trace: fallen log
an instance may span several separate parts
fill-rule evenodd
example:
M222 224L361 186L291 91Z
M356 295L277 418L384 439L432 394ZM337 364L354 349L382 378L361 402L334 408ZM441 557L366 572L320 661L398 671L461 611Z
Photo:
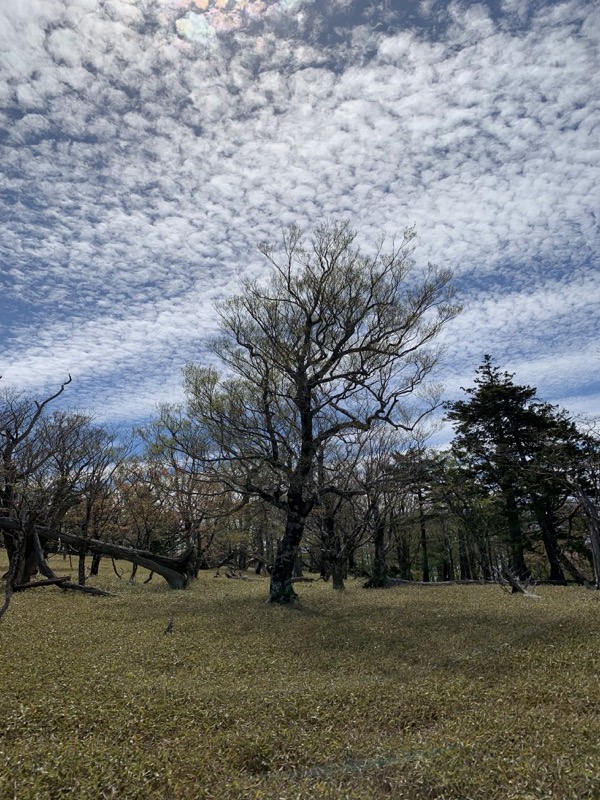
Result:
M388 577L386 583L389 586L423 586L427 587L461 585L496 585L498 581L481 579L462 579L439 581L419 581Z
M36 526L35 531L41 540L52 541L62 541L91 553L97 553L128 561L143 567L162 576L173 589L185 589L193 575L194 548L190 547L180 557L168 557L146 551L115 544L64 532L59 532L48 528ZM22 526L19 522L0 517L0 529L8 534L20 531ZM89 587L79 587L83 589Z

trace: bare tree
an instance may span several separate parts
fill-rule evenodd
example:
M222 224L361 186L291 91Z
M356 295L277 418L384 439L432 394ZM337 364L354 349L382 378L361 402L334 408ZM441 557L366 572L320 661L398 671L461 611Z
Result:
M3 530L4 543L9 557L9 567L6 577L5 602L0 610L0 618L8 607L15 585L29 581L37 569L37 558L33 528L36 522L28 513L27 494L21 490L34 473L45 465L51 454L38 433L47 406L60 396L71 381L70 375L56 392L39 401L9 388L3 391L0 401L0 517L19 521L18 527L13 531Z
M205 441L208 461L233 491L259 497L285 512L285 528L271 572L270 600L281 604L297 600L292 583L294 561L309 513L324 494L337 492L335 486L317 488L314 473L318 453L345 437L357 437L375 426L391 425L409 430L437 402L424 394L425 382L438 359L439 349L432 344L444 324L460 310L452 301L449 272L429 265L424 275L414 275L411 242L415 234L411 228L387 253L381 239L372 254L362 252L348 223L320 225L308 242L294 226L285 232L280 252L266 244L260 248L272 268L265 285L245 279L240 294L219 306L222 332L212 347L226 369L222 376L214 368L189 365L185 373L188 411Z

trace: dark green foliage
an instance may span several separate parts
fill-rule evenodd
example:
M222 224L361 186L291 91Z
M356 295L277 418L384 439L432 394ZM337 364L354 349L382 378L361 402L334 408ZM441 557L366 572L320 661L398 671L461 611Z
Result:
M486 356L478 369L474 387L464 390L469 398L449 404L448 418L455 423L456 436L452 448L459 470L475 490L492 499L504 521L512 568L521 578L530 576L525 554L534 539L541 539L549 564L549 579L564 582L559 542L561 520L560 514L571 492L564 474L579 469L582 437L573 422L558 408L537 399L535 388L514 384L512 375L494 365L490 356Z

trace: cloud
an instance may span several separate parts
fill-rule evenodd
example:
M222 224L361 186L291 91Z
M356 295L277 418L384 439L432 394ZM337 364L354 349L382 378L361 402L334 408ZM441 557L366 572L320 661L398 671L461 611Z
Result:
M576 353L592 359L598 321L597 187L598 183L598 101L591 76L597 74L599 15L593 4L574 0L539 8L507 3L495 18L484 5L451 4L443 19L430 27L385 25L376 17L358 20L322 45L331 22L318 4L273 5L231 30L214 30L213 47L181 46L181 23L204 8L165 2L8 0L0 11L0 141L3 169L0 190L2 204L0 326L3 380L36 390L73 372L72 398L108 417L136 419L163 398L178 396L180 365L203 354L205 338L214 328L213 300L235 290L238 271L264 269L255 244L278 238L282 226L294 221L309 227L328 215L351 218L367 247L382 229L390 235L415 222L419 233L417 259L454 268L465 311L447 332L449 390L473 371L485 351L517 366L521 382L538 380L548 399L578 397L590 381ZM435 14L422 5L421 17Z

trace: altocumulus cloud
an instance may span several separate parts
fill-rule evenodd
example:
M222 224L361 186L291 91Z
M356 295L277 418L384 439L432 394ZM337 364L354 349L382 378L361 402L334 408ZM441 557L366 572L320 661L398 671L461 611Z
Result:
M444 334L447 353L440 375L451 394L468 383L484 352L491 352L522 381L537 384L543 396L578 411L599 411L597 187L599 183L598 100L592 77L598 73L599 13L592 2L473 4L418 3L365 5L356 3L117 0L4 0L0 9L1 287L0 304L1 370L4 382L37 392L73 373L70 402L94 409L105 420L139 419L151 412L156 402L178 398L182 364L205 358L204 343L215 327L214 301L234 291L239 271L260 275L264 266L255 249L258 241L277 239L282 226L294 221L308 228L326 216L351 218L365 243L414 223L419 233L416 262L433 261L454 269L465 311Z

